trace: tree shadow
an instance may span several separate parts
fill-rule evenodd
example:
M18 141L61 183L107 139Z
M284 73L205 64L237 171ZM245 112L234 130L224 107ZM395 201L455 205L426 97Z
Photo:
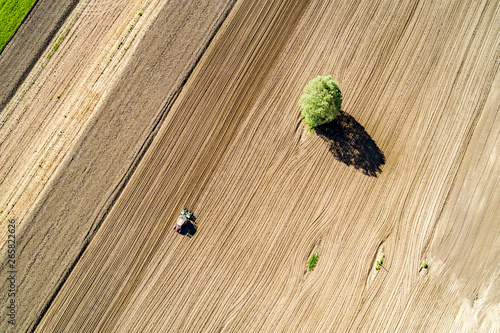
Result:
M381 170L381 166L385 164L385 156L361 124L360 124L350 115L343 111L340 111L336 118L332 122L316 127L315 131L328 145L330 151L336 159L349 166L353 166L357 169L361 169L365 175L377 177Z

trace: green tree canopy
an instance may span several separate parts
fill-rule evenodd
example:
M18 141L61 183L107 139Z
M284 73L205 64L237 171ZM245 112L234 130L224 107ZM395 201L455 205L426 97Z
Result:
M341 109L342 99L342 95L337 82L330 76L317 76L308 83L305 88L302 96L299 102L301 109L302 118L308 126L308 130L311 131L318 126L333 121L333 120Z

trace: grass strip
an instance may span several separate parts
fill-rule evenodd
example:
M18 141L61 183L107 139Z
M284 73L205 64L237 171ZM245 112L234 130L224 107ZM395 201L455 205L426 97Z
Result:
M3 49L15 32L36 1L37 0L0 0L0 53Z

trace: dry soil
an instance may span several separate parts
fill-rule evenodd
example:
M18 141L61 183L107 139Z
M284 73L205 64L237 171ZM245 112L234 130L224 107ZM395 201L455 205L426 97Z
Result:
M237 0L220 28L216 28L231 4L210 2L212 17L206 21L205 36L191 44L201 55L180 85L182 90L156 104L166 115L157 125L132 132L127 126L114 130L121 122L106 121L113 136L102 136L97 142L112 152L129 145L119 134L138 133L137 146L155 136L149 146L102 164L116 170L113 176L132 175L122 181L112 181L107 169L93 167L92 161L99 156L98 143L68 152L68 164L62 164L48 191L32 210L19 236L19 331L56 332L207 332L500 331L500 229L498 208L500 204L500 110L500 4L496 1L292 1ZM297 104L303 87L315 74L335 76L344 94L343 112L333 124L312 133L304 131ZM175 35L179 41L192 41L192 30L209 9L189 10L180 3L167 5L156 17L190 17L186 25L154 35L165 24L157 19L139 45L157 45L153 36ZM195 211L197 231L190 238L172 231L178 212L184 207ZM117 84L109 94L109 109L118 110L118 97L129 98L136 84L144 87L149 78L131 75L130 91ZM137 47L128 64L138 59L158 59L146 48ZM80 192L91 178L107 181L94 191ZM315 270L307 272L307 260L314 251L320 255ZM150 75L169 76L168 66L160 65ZM152 99L159 94L156 84L143 91ZM75 195L84 207L65 205ZM89 199L101 191L100 201ZM97 114L95 124L106 117ZM111 184L126 184L113 190ZM383 258L379 271L374 266ZM128 65L123 74L136 67Z

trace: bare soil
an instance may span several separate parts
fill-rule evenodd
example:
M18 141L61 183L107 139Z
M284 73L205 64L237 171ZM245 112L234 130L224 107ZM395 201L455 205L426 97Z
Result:
M500 72L500 2L455 1L440 3L409 1L256 1L238 0L217 32L218 23L232 4L222 3L188 9L181 2L165 5L152 22L98 111L89 123L47 187L20 230L18 250L19 304L19 331L56 332L222 332L471 331L500 331L500 246L498 216L500 201ZM297 104L303 87L313 76L329 74L338 80L344 95L343 112L336 122L316 133L305 133ZM196 214L197 233L189 239L171 229L182 207ZM160 51L164 36L173 36L173 58L191 46L195 52L182 71ZM138 118L136 99L151 101L149 117ZM307 259L322 244L316 269L307 273ZM177 70L178 84L160 78L172 76L170 68ZM137 127L141 119L157 119L156 124ZM151 69L148 77L133 71L141 66ZM160 99L160 87L171 88ZM383 253L381 270L374 270ZM1 330L13 329L2 322Z
M0 54L0 82L2 82L0 89L0 110L3 110L37 62L52 40L68 16L73 11L79 0L64 1L66 0L38 0L6 46Z
M127 2L126 6L114 6L97 1L76 8L79 16L58 50L50 59L42 57L46 64L43 71L30 73L27 86L28 93L16 95L13 100L18 102L0 132L3 139L1 162L3 181L0 185L3 208L2 217L2 242L7 236L7 219L16 218L17 322L13 327L1 318L0 331L16 332L33 330L50 301L88 243L146 149L186 79L229 10L231 3L226 1L194 3L186 7L184 1L172 2L167 5L159 2ZM6 274L7 262L5 246L2 252L1 272ZM7 293L1 293L2 300L8 302Z

